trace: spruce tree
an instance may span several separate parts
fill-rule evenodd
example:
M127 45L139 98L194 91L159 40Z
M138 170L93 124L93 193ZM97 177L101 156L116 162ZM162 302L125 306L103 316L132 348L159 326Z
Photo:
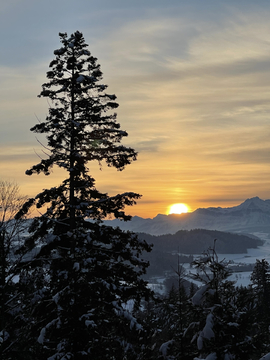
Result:
M242 299L243 291L240 292L228 278L231 273L227 263L224 259L220 261L214 249L209 249L205 254L193 263L197 271L193 278L202 282L203 286L192 296L193 310L193 319L186 331L186 336L190 338L192 343L197 347L197 355L194 359L246 359L257 359L259 344L252 338L257 327L253 325L254 321L254 313L252 310L252 297L248 298ZM248 291L244 294L250 295Z
M257 259L251 276L251 283L255 298L255 319L256 319L255 323L258 327L256 336L259 342L260 340L260 345L262 352L269 352L270 348L269 344L270 342L269 325L270 327L270 266L268 262L264 259L260 260Z
M252 286L256 295L258 313L257 315L259 320L264 323L265 327L265 331L269 327L270 323L270 266L268 262L264 259L260 260L257 259L253 271L251 275L251 280Z
M137 359L141 350L140 342L145 330L133 314L133 310L139 307L142 299L149 297L150 292L145 281L140 278L149 264L141 258L142 251L150 251L150 246L144 241L139 241L135 234L103 225L101 221L110 215L125 221L132 218L124 212L125 205L133 205L140 195L132 192L110 196L97 190L94 179L88 172L88 162L95 161L122 170L136 158L137 153L131 148L121 145L121 139L127 135L116 121L116 113L110 112L118 107L115 95L110 95L106 92L107 86L101 83L102 73L96 59L90 53L81 32L77 31L69 36L65 33L59 33L62 47L54 51L55 58L50 64L50 69L47 73L48 82L43 85L39 96L47 98L50 103L49 113L45 121L34 126L30 131L46 134L48 144L44 146L47 157L25 172L29 175L42 173L49 175L54 165L66 170L67 178L58 186L43 191L34 198L28 200L17 216L22 216L33 206L44 211L43 215L35 218L29 230L30 234L24 246L33 255L26 258L22 275L22 281L32 281L32 290L24 299L30 320L28 332L30 348L34 358L45 359ZM131 301L133 307L127 308Z

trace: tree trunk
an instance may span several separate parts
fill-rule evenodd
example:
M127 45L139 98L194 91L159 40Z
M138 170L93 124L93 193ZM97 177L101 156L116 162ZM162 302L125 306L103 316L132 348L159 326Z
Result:
M75 227L75 198L74 194L75 190L74 177L74 172L75 158L74 160L75 144L74 124L75 118L75 105L74 84L75 80L74 75L74 68L73 66L72 73L72 78L71 99L71 128L70 155L70 205L69 203L70 209L70 231L73 231Z

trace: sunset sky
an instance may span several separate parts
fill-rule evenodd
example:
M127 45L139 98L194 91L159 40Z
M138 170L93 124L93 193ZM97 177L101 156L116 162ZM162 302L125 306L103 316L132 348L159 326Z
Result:
M30 128L40 120L45 119L49 105L45 98L37 98L45 81L49 63L54 58L53 51L60 47L58 32L72 33L77 30L82 32L93 56L97 57L103 72L104 83L108 85L108 93L115 93L119 104L118 117L122 129L130 133L123 143L136 149L139 153L138 160L121 172L103 167L102 172L97 165L89 164L90 171L96 180L97 188L112 195L128 191L137 192L144 195L135 207L127 209L127 213L144 217L152 217L167 213L169 204L186 203L192 211L199 207L219 206L226 207L237 205L254 195L264 199L270 199L270 1L228 0L165 0L75 0L10 0L0 2L1 55L0 60L0 113L1 129L0 178L4 180L16 180L24 194L34 196L43 189L58 185L64 177L56 170L48 177L41 175L26 176L24 171L40 161L38 155L42 156L42 148Z

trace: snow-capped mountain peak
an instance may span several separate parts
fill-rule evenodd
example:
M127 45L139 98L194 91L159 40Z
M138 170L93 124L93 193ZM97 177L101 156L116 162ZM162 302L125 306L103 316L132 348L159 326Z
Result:
M146 219L136 216L129 222L124 222L117 220L106 221L107 224L113 226L118 226L124 230L130 230L136 232L143 232L155 235L160 235L169 233L173 234L180 230L202 229L238 232L248 232L261 231L270 232L270 200L263 200L258 197L253 197L234 207L223 208L219 207L199 208L193 212L179 215L164 215L160 214L152 219Z
M270 200L263 200L258 197L254 197L244 201L243 203L236 207L237 208L243 210L241 209L255 210L266 211L270 212Z

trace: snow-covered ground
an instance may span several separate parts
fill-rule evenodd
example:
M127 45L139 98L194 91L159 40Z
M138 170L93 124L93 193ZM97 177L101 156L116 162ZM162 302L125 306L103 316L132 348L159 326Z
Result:
M264 259L270 263L270 238L268 233L257 232L252 234L261 239L265 241L264 245L259 247L256 249L248 249L247 253L243 254L227 254L219 255L220 259L224 258L228 261L232 261L236 264L255 264L257 259L260 260ZM250 279L251 271L245 271L243 272L237 272L233 273L230 279L236 281L236 285L241 286L239 285L248 286L250 283Z
M259 247L255 249L248 249L247 253L239 254L218 254L219 260L225 259L227 261L231 262L235 265L256 264L256 259L260 260L264 259L270 263L270 234L261 232L257 232L252 234L263 240L264 240L264 245ZM244 286L248 286L250 283L250 279L251 271L245 271L241 272L235 272L231 275L229 279L236 281L237 286L243 285Z
M227 254L219 255L220 259L224 258L229 261L233 261L235 265L236 264L255 264L257 259L260 260L264 259L270 263L270 238L268 233L257 232L252 234L261 239L265 241L264 245L259 247L256 249L248 249L248 252L245 254ZM237 286L243 285L244 286L248 286L250 283L250 279L251 271L245 271L243 272L237 272L233 273L229 280L235 280Z

